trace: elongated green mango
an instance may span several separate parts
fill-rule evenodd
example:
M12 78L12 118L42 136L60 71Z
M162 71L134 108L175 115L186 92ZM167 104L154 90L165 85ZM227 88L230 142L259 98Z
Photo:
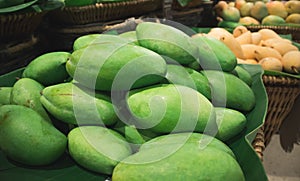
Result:
M0 87L0 106L2 105L6 105L10 104L10 99L11 95L12 87Z
M113 42L125 43L126 44L131 42L126 39L116 35L102 34L88 34L86 35L81 36L76 39L75 40L73 44L73 51L75 51L82 48L86 48L86 47L91 45L92 44L105 43L110 42L114 43Z
M216 129L215 116L216 116L212 105L207 98L195 90L185 86L169 84L159 87L146 89L129 96L128 101L128 106L134 117L138 128L149 129L154 132L161 133L191 131L202 132L206 129L206 131L213 131Z
M236 110L230 109L229 108L215 107L216 114L217 116L218 132L216 136L216 138L217 138L223 141L226 141L232 138L237 135L245 128L247 121L245 115L240 112Z
M135 45L139 45L136 34L136 31L127 31L129 32L125 32L119 35L121 37L126 39L130 41L130 43L137 44Z
M45 86L51 85L59 83L63 83L69 76L66 70L65 65L68 59L71 54L68 52L49 52L51 53L46 53L36 58L27 65L22 75L22 77L26 78L30 78L35 80Z
M87 89L82 87L79 87L71 83L63 83L47 87L42 90L42 95L40 99L42 104L48 111L52 115L56 118L66 123L78 125L86 125L90 124L105 125L111 125L115 123L118 119L117 115L115 114L113 106L108 97L104 95L95 95Z
M46 165L54 162L63 154L66 149L67 143L67 139L65 135L60 132L51 124L43 119L38 113L31 109L24 106L18 105L5 105L0 107L0 148L3 153L13 160L23 164L37 166L42 165Z
M41 95L40 93L44 88L44 86L38 82L33 79L27 78L21 78L14 84L11 93L11 104L23 105L32 109L38 113L46 120L50 122L51 122L51 119L50 119L48 114L44 108L40 100Z
M197 36L194 38L192 38L193 41L197 46L199 50L199 63L203 70L222 70L228 72L232 71L235 67L237 64L237 60L235 55L234 54L224 43L217 39L212 37L202 36Z
M149 149L154 149L161 146L165 145L170 144L174 145L174 150L178 149L179 148L185 144L194 144L202 148L208 147L212 147L223 151L235 158L235 156L233 152L226 144L219 140L214 137L207 135L199 133L192 132L188 133L189 132L185 133L177 133L159 136L150 140L143 144L141 146L139 150L141 151Z
M77 127L70 131L68 135L68 143L69 152L72 158L80 165L88 170L100 173L111 175L115 166L122 160L128 156L132 154L130 146L122 136L118 133L110 129L98 126L80 126L82 127Z
M243 81L234 75L230 73L214 70L206 70L201 72L207 78L211 87L211 101L214 106L221 107L225 107L230 108L244 112L251 111L254 107L256 102L254 93L250 87Z
M186 34L178 29L168 25L158 23L148 22L143 22L138 24L136 28L136 33L139 45L154 51L158 53L169 57L181 64L188 64L192 62L197 60L199 55L198 49L196 45L192 43L191 37Z
M109 43L93 44L85 48L73 52L71 58L66 64L67 70L74 80L87 87L98 90L110 91L111 89L116 90L130 90L130 88L134 88L143 87L157 83L166 75L166 64L163 58L156 53L145 48L124 43L113 43Z
M183 67L179 65L175 65L169 64L167 66L167 71L166 78L170 84L177 84L186 86L192 88L196 90L202 94L209 99L210 99L210 88L209 83L207 79L203 74L199 73L199 72L187 67Z
M252 77L249 72L239 65L237 65L233 71L231 73L236 76L242 80L249 86L251 86L253 81Z
M129 180L133 181L137 181L142 178L146 181L161 181L170 180L174 181L191 180L208 180L221 181L225 180L238 181L244 181L245 179L241 168L236 160L230 155L221 150L211 147L200 148L199 145L187 143L175 151L173 144L168 144L150 149L146 149L138 152L126 158L115 167L112 176L112 180L117 181Z

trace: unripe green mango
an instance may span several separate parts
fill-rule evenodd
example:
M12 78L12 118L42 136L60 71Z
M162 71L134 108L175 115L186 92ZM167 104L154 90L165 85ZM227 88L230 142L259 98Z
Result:
M174 144L174 150L179 148L183 145L188 143L189 144L194 144L202 148L208 147L212 147L221 150L235 158L235 156L233 152L226 144L219 140L214 137L207 135L199 133L191 132L188 132L184 133L176 133L159 136L150 140L143 144L141 146L139 150L141 151L149 149L154 149L161 146L169 144Z
M253 81L252 77L249 72L239 65L237 65L233 71L231 73L236 76L242 80L249 86L251 86Z
M179 65L175 65L169 64L167 66L167 71L166 78L170 84L177 84L186 86L192 88L196 90L202 94L209 99L210 99L210 88L209 83L206 77L200 73L199 72L187 67L183 67Z
M161 133L191 131L202 132L207 128L208 132L216 130L215 113L212 105L208 99L194 89L185 86L169 84L143 90L134 94L130 95L127 102L130 110L137 125L137 128L145 129L149 129L154 132Z
M6 105L10 104L10 99L11 95L12 87L0 87L0 106L2 105Z
M226 141L232 138L237 135L245 128L247 121L247 119L244 114L236 110L230 109L229 108L215 107L216 114L217 116L218 132L216 136L216 138L217 138L223 141Z
M114 43L109 43L93 44L85 48L73 52L71 58L66 64L67 70L74 80L87 87L98 90L110 91L111 89L118 90L130 90L131 87L136 88L143 87L157 83L166 75L166 64L164 60L161 56L154 52L145 48L128 44Z
M77 127L70 131L68 135L68 146L69 152L72 158L80 165L88 170L100 173L111 175L115 166L122 160L128 156L132 154L130 146L122 136L118 133L110 129L98 126L84 126L80 127Z
M45 165L52 163L58 159L64 152L66 148L67 144L67 139L65 135L60 132L52 125L48 122L43 119L38 113L31 109L27 107L19 105L5 105L0 107L0 150L6 155L13 160L23 164L36 166Z
M30 78L35 80L42 84L42 85L47 86L59 83L63 83L67 80L69 76L66 70L65 65L68 59L71 54L68 52L51 52L40 55L36 58L27 65L22 75L22 77L26 78Z
M205 70L222 70L228 72L232 71L235 67L237 64L237 60L235 55L224 43L217 39L212 37L202 36L197 36L193 38L192 39L194 43L198 48L200 53L199 54L199 60L198 60L201 67Z
M205 76L206 76L209 82L211 89L211 101L214 106L221 107L226 107L234 109L243 112L247 112L251 111L254 107L256 102L254 93L250 87L243 81L234 75L230 73L214 70L204 70L200 72Z
M126 31L128 32L121 33L119 36L128 40L130 41L128 42L135 44L135 45L139 45L136 34L136 31Z
M75 39L75 40L73 43L73 51L75 51L82 48L86 48L86 47L91 45L92 44L96 44L110 42L117 42L126 44L131 42L126 39L116 35L102 34L86 34L88 35L83 35Z
M46 120L50 122L51 122L51 119L50 119L48 114L44 108L40 100L41 94L40 94L44 87L43 85L33 79L29 78L21 78L14 84L11 93L11 104L23 105L32 109L38 113Z
M111 125L115 123L118 119L117 115L115 114L113 106L108 97L99 93L92 92L86 88L82 87L78 87L77 85L70 83L63 83L44 88L42 91L42 95L40 99L42 104L48 111L52 115L56 118L66 123L78 125L96 124L99 125Z
M200 148L199 145L187 143L175 151L173 144L168 144L150 149L146 149L138 152L126 158L115 167L112 176L112 180L117 181L137 181L142 178L146 181L163 181L170 180L174 181L191 180L205 180L222 181L226 180L237 181L244 181L245 179L241 168L237 161L230 155L221 150L211 147Z
M181 64L188 64L198 59L199 54L197 46L192 42L191 38L186 34L178 29L168 25L158 23L148 22L142 22L137 25L136 29L136 33L139 45L154 51L162 55L168 56L176 61Z

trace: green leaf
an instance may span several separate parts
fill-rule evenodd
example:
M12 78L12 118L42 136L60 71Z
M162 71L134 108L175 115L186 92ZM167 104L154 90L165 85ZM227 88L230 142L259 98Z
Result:
M1 8L0 10L0 14L3 13L9 13L18 11L26 8L36 3L37 1L38 3L38 0L34 0L32 1L18 5L5 8Z
M183 7L187 5L188 3L192 1L193 0L177 0L179 4Z

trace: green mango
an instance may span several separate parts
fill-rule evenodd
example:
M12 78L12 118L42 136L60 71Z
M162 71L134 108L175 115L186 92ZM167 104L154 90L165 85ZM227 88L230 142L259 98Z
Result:
M221 181L225 180L238 181L244 181L245 179L241 168L237 161L230 155L221 150L211 147L200 148L197 144L186 143L177 149L174 150L174 144L167 144L152 148L153 149L146 149L138 152L122 160L115 168L112 175L112 180L119 181L128 180L133 181L137 181L142 178L146 181L163 181L170 180L174 181L191 180L206 180Z
M102 34L86 34L88 35L83 35L75 39L75 40L73 43L73 51L74 51L78 50L82 48L86 48L86 47L91 45L91 44L108 43L106 42L117 43L122 43L126 44L131 42L126 39L116 35Z
M0 0L0 8L8 8L9 7L18 5L23 4L25 0Z
M53 125L46 121L38 113L31 109L27 107L19 105L5 105L0 107L0 150L7 156L11 159L20 163L27 165L37 166L50 164L57 160L65 152L67 145L67 140L66 136L57 130Z
M206 76L209 82L211 89L211 101L215 107L225 107L234 109L243 112L247 112L251 111L254 107L256 102L254 93L250 87L243 81L234 75L230 73L214 70L204 70L200 72L205 76Z
M224 43L217 39L213 37L203 36L197 36L193 38L192 39L194 43L198 48L200 53L199 58L199 63L203 70L222 70L228 72L232 71L236 66L237 64L237 60L235 55Z
M43 105L48 111L52 115L57 119L69 124L80 125L96 124L99 125L113 125L118 119L117 115L115 114L114 109L109 97L100 93L96 93L83 87L78 87L77 85L70 83L63 83L43 88L40 100Z
M229 108L215 107L217 118L216 118L218 126L218 132L216 136L214 136L220 140L225 141L226 141L232 138L237 135L246 127L247 119L244 114L236 110L230 109Z
M252 77L249 72L239 65L237 65L233 71L231 73L236 76L242 80L249 86L251 86L253 81Z
M93 89L106 91L115 90L128 90L131 88L143 87L157 83L166 75L166 64L163 58L156 53L145 48L128 44L116 43L108 43L93 44L85 48L74 51L70 59L66 64L67 70L74 80L85 86Z
M235 158L235 156L232 150L224 143L218 139L214 137L207 135L199 133L191 132L192 133L187 132L185 133L176 133L159 136L150 140L145 143L141 145L139 151L141 151L149 149L154 149L161 146L169 144L174 144L174 150L178 149L179 148L185 144L195 144L195 145L203 148L208 147L212 147L221 150Z
M11 95L12 87L0 87L0 106L2 105L6 105L10 104L10 99Z
M196 90L202 94L209 99L210 99L210 88L209 83L206 77L202 74L197 71L187 67L183 67L178 65L173 65L169 64L168 66L167 64L167 70L166 79L167 79L169 83L174 84L183 85L192 88Z
M122 160L132 154L130 146L122 136L118 133L110 129L98 126L84 126L80 127L77 127L70 131L68 135L68 149L71 156L78 164L87 169L94 172L111 175L115 166Z
M22 75L23 78L29 78L33 79L37 81L45 86L51 85L59 83L63 83L69 76L66 70L65 65L68 59L71 54L67 52L49 52L51 53L46 53L39 56L30 62L26 67Z
M40 100L41 94L40 94L44 87L43 85L33 79L29 78L21 78L14 84L11 93L11 104L23 105L32 109L38 113L46 120L50 122L51 122L51 119L50 119L48 114L44 108Z
M188 64L198 59L199 54L197 46L192 42L191 38L186 34L178 29L168 25L158 23L148 22L142 22L137 25L136 29L136 33L139 45L154 51L158 53L169 57L181 64Z
M64 3L66 7L82 6L86 6L95 4L97 1L95 0L64 0Z
M207 98L195 90L185 86L170 84L160 86L143 90L129 96L127 103L133 117L131 121L134 121L138 128L143 129L149 129L156 133L160 133L181 132L188 131L205 132L203 131L212 132L216 130L215 113L212 105Z
M130 43L132 43L136 45L139 45L136 34L136 31L130 31L126 32L119 34L119 36L126 39L130 41Z

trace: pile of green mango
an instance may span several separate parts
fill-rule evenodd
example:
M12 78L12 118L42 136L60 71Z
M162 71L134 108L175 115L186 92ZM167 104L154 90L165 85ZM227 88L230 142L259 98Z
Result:
M90 34L81 36L74 41L73 52L49 52L38 57L28 64L13 86L0 88L0 150L9 158L22 164L34 166L48 165L55 162L64 154L68 154L80 166L92 172L108 175L114 180L194 180L245 180L244 174L233 153L226 143L235 138L244 130L247 122L246 114L252 111L255 105L255 95L251 88L253 78L243 67L239 66L233 53L219 40L207 37L191 37L178 29L164 24L149 22L140 22L135 30L117 35L105 34Z

